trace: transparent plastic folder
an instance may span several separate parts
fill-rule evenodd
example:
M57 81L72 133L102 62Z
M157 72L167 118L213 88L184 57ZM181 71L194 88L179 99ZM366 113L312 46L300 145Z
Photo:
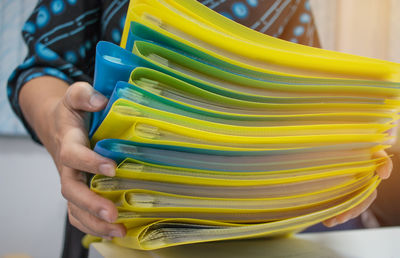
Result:
M250 172L226 171L195 169L191 169L173 166L168 166L148 163L128 158L119 165L117 171L116 176L121 178L145 180L157 181L161 178L163 182L179 183L184 184L195 184L223 186L248 186L264 184L280 184L325 178L347 175L351 175L375 171L377 167L384 164L385 158L341 163L327 163L321 166L314 164L307 167L292 169L278 169L274 170L267 166L262 171Z
M262 206L255 207L251 208L246 205L239 205L245 203L248 204L258 202L255 198L249 200L243 199L237 201L237 199L187 197L179 195L161 194L157 197L163 196L163 198L170 197L168 200L173 202L171 197L175 197L175 202L181 204L173 207L149 207L152 198L149 195L143 196L134 195L130 192L124 195L119 211L122 214L132 213L132 217L145 218L155 218L159 219L166 218L187 218L219 221L239 223L251 223L264 222L295 217L307 214L333 206L346 200L346 196L350 195L366 185L367 180L362 180L353 183L352 187L342 186L337 191L330 189L329 193L316 193L311 196L298 196L283 198L264 198ZM223 206L215 207L195 206L203 201L210 205L213 201L218 202L224 202L229 207L223 208ZM142 197L144 202L147 197L147 207L139 207L138 202ZM270 209L280 200L280 208L276 207ZM188 207L183 204L191 202L192 207ZM165 198L158 201L167 201ZM238 205L236 208L232 206Z
M190 147L195 146L215 146L216 149L232 149L241 148L251 150L252 148L260 150L287 148L320 146L334 143L383 142L389 138L387 134L382 132L378 133L357 133L335 132L327 133L317 125L313 126L286 126L281 128L277 127L244 127L220 124L205 121L182 116L167 112L150 108L125 99L119 99L114 104L104 120L94 134L91 140L93 145L100 140L110 138L114 138L152 143L175 145Z
M325 189L321 192L310 195L302 195L285 198L257 198L253 199L239 198L223 198L197 197L185 195L168 194L163 192L138 189L127 190L122 195L118 205L126 211L131 211L139 213L143 213L164 214L181 212L216 213L261 213L266 212L275 213L276 216L279 212L291 210L294 212L299 209L311 207L340 198L357 190L364 186L371 178L371 176L367 176L357 181L340 187L336 187ZM182 217L187 217L188 215L181 214ZM271 220L266 215L265 220Z
M373 175L374 171L370 165L354 169L354 174L342 174L338 171L336 176L318 178L318 177L306 180L280 183L275 179L275 183L261 180L259 182L255 181L250 184L238 180L229 184L222 184L216 180L210 181L198 179L187 182L172 181L165 177L159 177L148 179L136 178L133 174L131 178L118 176L112 177L107 177L100 175L95 175L91 182L91 189L95 192L118 203L116 197L120 198L123 193L132 189L139 189L162 192L172 194L197 197L234 198L238 199L243 198L249 199L266 198L287 198L300 195L315 195L328 189L333 190L337 188L346 187L351 184L361 181L365 178ZM126 173L121 174L126 177ZM121 171L126 172L126 170Z
M289 43L266 35L261 36L269 42L260 42L256 39L250 38L250 34L260 35L244 28L240 33L229 19L215 14L210 10L201 13L207 17L219 18L222 22L212 28L210 21L206 24L187 15L192 10L185 14L168 6L165 1L158 1L132 1L127 15L125 30L121 45L125 46L130 21L139 22L171 37L176 35L180 37L180 41L214 55L223 60L228 60L233 63L255 70L271 72L273 71L278 74L299 74L307 76L367 78L383 80L398 80L399 68L397 64L374 59L339 53ZM225 23L225 29L219 29ZM231 30L230 35L225 31Z
M307 227L339 214L356 206L368 197L374 190L379 182L378 178L374 177L366 187L352 195L342 202L325 209L308 214L296 217L264 223L252 224L247 224L220 222L210 220L188 219L171 218L167 219L135 218L135 213L121 213L118 222L124 223L128 230L127 235L123 238L114 238L113 242L119 245L131 248L148 250L183 244L222 240L248 238L283 235L300 231Z
M337 144L327 146L319 147L263 151L219 151L211 149L188 148L170 145L159 145L113 139L107 139L98 142L94 148L94 151L119 163L123 162L126 158L130 158L147 163L192 169L209 170L234 173L235 172L249 172L271 171L275 170L279 171L291 169L296 173L296 169L309 167L311 169L325 169L327 165L337 165L337 167L342 167L343 163L352 162L370 162L374 153L386 147L384 146L371 143Z

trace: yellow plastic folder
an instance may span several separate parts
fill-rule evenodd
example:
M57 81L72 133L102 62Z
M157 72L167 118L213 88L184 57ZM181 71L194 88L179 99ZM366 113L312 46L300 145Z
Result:
M124 48L127 39L129 27L132 21L141 23L174 39L233 64L253 70L284 75L298 75L318 77L358 78L384 80L399 80L400 65L394 63L314 48L291 43L262 34L240 25L221 15L217 14L194 0L169 1L157 0L135 0L130 3L121 44Z
M120 164L114 178L97 175L92 179L92 189L102 195L115 201L121 198L120 194L131 189L142 189L180 195L187 195L201 197L237 198L288 197L295 195L308 196L315 199L317 194L337 189L344 191L344 186L358 184L366 178L368 179L375 170L385 160L381 159L346 162L339 164L333 164L321 166L292 168L288 170L248 172L217 171L200 169L193 169L147 163L132 159L128 159Z
M128 158L119 165L116 176L121 178L168 182L173 183L224 186L248 186L265 184L272 185L299 182L324 178L334 178L338 176L355 174L374 171L383 162L385 158L363 160L339 163L333 163L329 165L288 169L284 170L271 170L251 172L241 172L219 171L186 168L163 165L159 165Z
M383 142L389 138L384 132L389 129L391 125L369 125L370 129L375 128L376 132L362 131L367 125L323 125L271 127L250 127L220 124L182 116L167 112L150 108L128 100L118 99L113 105L107 116L92 137L92 145L102 139L111 138L129 140L148 143L167 144L190 147L199 146L211 146L215 149L246 149L251 150L289 148L324 145L331 143L362 142Z
M128 231L127 235L122 238L114 238L113 243L131 248L143 249L148 250L189 243L203 242L220 240L263 237L267 236L282 235L300 231L311 225L336 215L357 205L370 195L376 187L379 181L375 175L363 188L349 195L340 202L334 203L324 209L299 216L280 220L261 223L246 224L200 219L178 218L142 218L133 212L125 211L120 211L118 222L122 223L127 227Z

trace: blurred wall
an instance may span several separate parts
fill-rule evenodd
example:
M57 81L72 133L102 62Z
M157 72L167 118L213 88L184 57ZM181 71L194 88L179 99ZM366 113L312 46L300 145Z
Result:
M6 254L13 253L24 253L36 258L52 258L60 256L66 210L66 204L60 193L60 187L58 174L54 164L44 148L34 143L29 138L24 138L0 137L0 234L0 257Z
M343 52L393 61L400 62L400 24L398 19L400 12L400 0L337 0L333 1L319 0L310 0L312 6L323 48Z
M17 65L21 64L26 55L27 49L21 37L21 30L27 18L32 11L37 1L35 0L0 0L0 60L2 60L0 63L0 135L21 135L26 134L21 122L18 120L12 111L7 99L7 94L6 87L7 81L13 70Z
M45 150L26 137L20 137L0 136L0 246L0 257L6 254L15 253L24 253L33 257L44 258L52 258L60 256L66 210L65 201L61 198L58 174L50 157ZM0 0L0 37L2 44L0 44L0 55L2 62L0 62L0 135L17 135L26 134L21 124L13 114L6 97L6 82L13 69L22 61L26 53L26 49L21 36L21 30L25 21L37 2L36 0Z

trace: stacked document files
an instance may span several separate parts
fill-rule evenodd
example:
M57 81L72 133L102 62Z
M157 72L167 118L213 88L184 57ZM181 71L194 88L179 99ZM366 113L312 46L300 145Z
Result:
M101 41L97 46L94 88L110 98L106 110L94 114L90 132L92 145L95 151L119 163L115 177L96 175L91 182L91 190L115 202L119 212L117 223L123 223L129 231L125 237L112 239L115 244L138 249L154 249L183 244L230 239L252 238L292 234L355 207L368 197L379 184L376 168L386 162L385 158L377 158L376 153L390 147L391 138L388 132L399 118L400 102L400 65L384 61L303 46L271 37L242 26L216 13L194 0L131 0L121 46Z

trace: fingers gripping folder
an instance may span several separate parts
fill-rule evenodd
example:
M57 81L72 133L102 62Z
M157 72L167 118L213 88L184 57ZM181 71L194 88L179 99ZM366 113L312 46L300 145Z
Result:
M375 153L391 146L387 144L391 138L387 133L399 118L400 100L400 64L314 48L291 43L259 33L234 22L216 13L194 0L132 0L129 7L121 47L107 42L99 42L96 49L95 88L110 99L106 109L94 114L90 131L92 148L98 153L114 160L119 164L115 177L95 176L91 182L91 190L114 202L119 212L118 223L124 224L128 231L125 237L112 239L115 244L131 248L148 250L183 244L222 240L285 235L298 232L312 225L350 209L363 201L375 190L381 179L375 174L376 168L386 162L385 158L375 158Z

